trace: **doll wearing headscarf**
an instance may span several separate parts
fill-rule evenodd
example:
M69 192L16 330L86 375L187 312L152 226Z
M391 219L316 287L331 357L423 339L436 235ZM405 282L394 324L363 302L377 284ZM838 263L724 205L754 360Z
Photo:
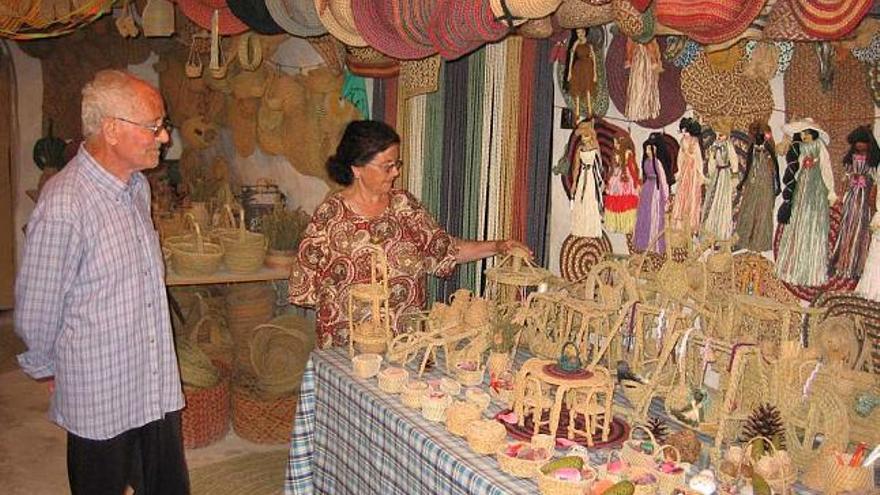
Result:
M787 191L793 189L790 195L790 216L781 236L776 261L776 273L780 280L792 284L806 286L819 286L827 282L828 260L829 206L835 202L834 182L827 145L829 141L828 135L809 118L784 125L784 131L793 141L786 158L789 164L784 177Z
M604 201L605 218L605 226L607 231L628 234L632 232L635 226L639 195L640 181L631 139L627 136L618 136L613 139L613 145L614 149L610 172L607 177Z
M643 145L643 158L642 162L643 182L640 192L635 229L633 237L633 246L638 251L645 251L650 245L652 240L657 238L654 248L655 252L661 253L665 252L665 239L660 235L665 227L665 216L669 191L667 179L669 175L670 160L661 134L655 132L650 135Z
M581 237L602 237L602 217L603 211L602 192L604 188L602 176L602 166L601 155L596 134L591 121L582 121L572 133L569 143L567 157L570 164L571 176L571 235Z
M719 130L718 136L707 151L708 157L708 185L703 207L704 215L702 231L716 240L726 240L730 238L733 232L733 207L735 188L736 183L734 177L739 171L739 159L733 144L728 135L727 130Z
M740 209L736 227L737 239L737 249L746 249L757 252L772 250L773 230L773 210L776 196L780 193L780 180L774 144L769 126L765 123L755 122L750 127L749 132L754 142L749 147L745 170L737 188L740 195Z
M850 148L844 157L843 163L846 174L847 188L842 201L842 214L837 238L829 262L829 275L851 279L859 279L863 271L868 252L870 237L869 226L871 215L869 198L880 159L880 149L869 126L861 126L852 131L847 138Z
M679 128L683 132L678 155L678 171L675 177L678 185L674 196L671 217L673 227L690 232L698 232L700 228L700 218L702 195L702 186L705 181L703 170L704 164L700 139L702 127L697 120L689 118L684 118L680 121Z

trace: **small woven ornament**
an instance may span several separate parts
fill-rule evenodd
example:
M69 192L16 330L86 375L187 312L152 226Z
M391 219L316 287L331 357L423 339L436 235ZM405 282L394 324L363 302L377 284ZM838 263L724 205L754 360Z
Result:
M744 426L741 435L746 442L757 437L764 437L771 440L777 449L783 449L785 445L785 430L782 420L780 411L772 404L766 403L759 406L751 413ZM760 457L763 453L764 449L763 442L756 442L756 446L752 454Z
M698 461L702 449L702 445L696 433L690 429L682 429L668 435L664 444L674 446L680 454L680 460L683 462L694 464Z

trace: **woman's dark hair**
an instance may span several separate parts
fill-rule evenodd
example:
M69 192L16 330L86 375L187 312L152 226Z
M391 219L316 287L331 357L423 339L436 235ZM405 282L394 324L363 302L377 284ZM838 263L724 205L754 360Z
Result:
M333 156L328 159L326 165L329 176L336 182L342 185L351 185L354 180L353 167L361 167L368 163L379 153L383 152L393 145L400 143L400 137L394 129L384 122L372 120L351 121L347 126Z
M679 130L687 133L695 137L700 137L702 130L702 125L696 119L685 117L680 120L679 125Z

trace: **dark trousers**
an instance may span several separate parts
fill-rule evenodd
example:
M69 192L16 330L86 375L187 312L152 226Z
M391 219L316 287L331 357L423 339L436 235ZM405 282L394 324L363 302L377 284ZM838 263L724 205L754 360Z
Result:
M181 430L181 415L178 411L166 414L164 418L125 432L108 440L89 440L68 432L67 447L67 464L70 487L73 495L122 495L127 485L135 489L135 495L189 495L189 479L185 462Z

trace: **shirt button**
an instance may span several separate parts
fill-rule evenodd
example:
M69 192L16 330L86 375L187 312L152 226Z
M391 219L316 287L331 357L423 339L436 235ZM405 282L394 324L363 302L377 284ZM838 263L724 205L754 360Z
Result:
M147 308L152 308L152 303L147 303Z

